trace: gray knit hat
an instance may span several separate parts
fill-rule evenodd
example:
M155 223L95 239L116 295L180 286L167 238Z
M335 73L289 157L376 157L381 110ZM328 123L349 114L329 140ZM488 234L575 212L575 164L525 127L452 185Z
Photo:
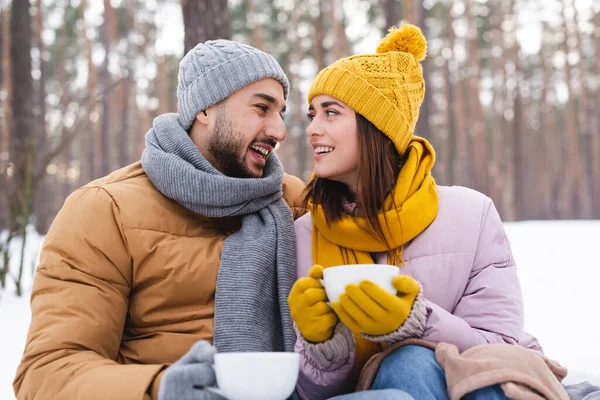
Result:
M186 130L191 126L195 117L198 113L223 100L235 92L256 81L267 78L274 78L282 84L284 91L284 96L287 100L289 88L289 80L274 57L253 47L232 41L220 39L198 44L185 55L179 65L177 96L178 102L177 106L180 120Z

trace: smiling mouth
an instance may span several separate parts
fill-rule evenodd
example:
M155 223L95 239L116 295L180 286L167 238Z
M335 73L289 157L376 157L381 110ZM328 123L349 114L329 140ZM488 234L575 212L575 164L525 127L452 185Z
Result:
M269 156L271 152L271 151L268 150L262 147L255 145L250 145L249 147L253 152L266 160Z
M314 150L315 155L317 155L329 153L333 151L334 149L333 147L321 146L317 147Z

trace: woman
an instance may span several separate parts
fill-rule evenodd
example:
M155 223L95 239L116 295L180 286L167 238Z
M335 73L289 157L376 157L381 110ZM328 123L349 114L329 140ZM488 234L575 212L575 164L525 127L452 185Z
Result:
M427 140L413 135L425 87L420 62L426 55L426 41L418 27L406 24L392 29L380 44L376 54L359 55L339 60L319 73L310 90L307 134L314 151L315 164L314 175L307 188L306 199L310 213L296 221L298 279L289 296L289 305L298 333L296 350L302 354L302 369L297 390L304 399L328 398L353 391L358 373L368 358L389 345L407 338L419 338L434 343L446 342L456 345L461 352L476 345L491 343L519 344L540 351L536 341L523 332L523 302L515 264L500 218L491 200L482 194L466 188L437 186L431 174L436 155ZM395 398L438 399L447 397L445 376L431 349L406 345L385 358L370 391L351 394L348 398ZM335 265L370 263L391 264L400 267L400 275L392 280L398 295L392 295L369 281L348 285L340 300L330 305L320 281L323 269ZM497 385L470 394L473 399L506 399Z

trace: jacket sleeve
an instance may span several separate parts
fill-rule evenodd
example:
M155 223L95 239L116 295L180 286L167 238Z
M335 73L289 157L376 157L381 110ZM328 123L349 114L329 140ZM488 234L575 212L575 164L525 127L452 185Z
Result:
M338 322L332 338L322 343L312 343L305 340L296 328L297 339L295 347L295 351L301 355L300 371L297 386L297 392L303 400L316 400L327 399L331 397L352 392L358 377L358 372L355 362L355 340L352 333L342 324Z
M304 191L307 185L302 180L295 176L284 173L284 177L282 186L283 196L291 210L294 220L298 219L308 211L303 207L304 196Z
M47 234L34 280L31 298L31 310L32 316L23 357L13 384L17 398L22 400L37 399L150 399L154 379L164 367L163 365L122 365L116 362L128 311L128 299L132 284L132 262L121 221L120 210L108 193L100 187L88 187L77 190L66 201Z
M443 342L455 344L461 352L476 345L490 343L503 343L516 344L523 333L524 317L522 294L515 264L509 242L504 230L502 221L489 197L484 207L476 251L468 282L463 294L452 313L431 302L426 301L427 321L423 339L438 343Z

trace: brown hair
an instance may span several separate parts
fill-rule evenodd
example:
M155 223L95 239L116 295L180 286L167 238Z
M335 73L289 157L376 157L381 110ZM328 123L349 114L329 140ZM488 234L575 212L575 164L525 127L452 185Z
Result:
M308 201L312 201L313 204L322 206L326 220L328 224L340 219L345 212L343 204L344 200L356 203L362 217L366 219L378 238L386 244L388 251L389 263L394 264L400 261L400 254L398 249L392 249L385 237L383 228L378 218L378 213L381 209L386 198L393 190L399 173L407 158L408 150L402 156L397 151L393 142L362 115L356 113L360 157L358 169L358 193L353 194L344 183L323 178L313 177L305 189L304 206L308 209Z

